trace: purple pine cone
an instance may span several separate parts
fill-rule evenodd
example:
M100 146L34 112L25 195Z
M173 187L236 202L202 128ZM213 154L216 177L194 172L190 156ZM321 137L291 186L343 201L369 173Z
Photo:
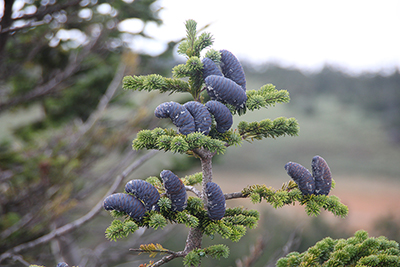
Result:
M246 81L244 71L242 66L237 58L230 52L226 50L220 50L221 56L221 64L220 64L222 71L223 75L227 78L230 79L242 87L243 90L246 90Z
M155 116L159 118L167 118L167 117L171 118L173 124L178 128L180 133L186 135L195 131L195 125L193 116L190 113L185 107L178 103L172 101L170 102L166 102L159 105L155 110Z
M157 203L160 198L160 195L158 191L153 185L148 182L143 180L138 179L136 180L132 180L128 182L125 186L125 191L132 194L137 198L143 202L147 211L152 210L159 210L158 204Z
M190 113L193 117L194 118L195 128L197 132L200 132L206 135L208 135L211 128L212 121L210 113L204 105L198 102L194 101L189 101L183 105Z
M127 213L130 217L137 221L140 221L144 215L146 211L144 204L139 200L133 196L128 194L122 193L117 193L109 196L104 200L103 205L106 210L114 210Z
M208 182L206 185L207 203L207 211L208 215L211 220L218 220L222 219L225 214L226 206L225 198L223 193L221 189L216 183L212 182Z
M288 162L284 167L288 174L297 184L301 192L305 195L309 195L314 193L315 189L315 184L314 179L310 172L303 166L297 163L292 162Z
M223 76L222 72L219 69L215 62L209 58L205 57L202 61L203 65L203 79L204 79L211 75Z
M243 108L247 100L247 96L244 90L238 84L231 80L222 76L210 75L205 80L207 91L211 98L214 100L233 105L237 109Z
M164 187L166 191L166 193L168 197L172 202L172 211L182 211L186 208L187 204L187 196L186 189L184 185L180 179L172 172L169 170L163 170L160 175L160 176L163 181Z
M332 183L332 177L330 169L327 163L323 158L319 156L315 156L312 160L312 174L315 180L315 194L318 195L322 194L324 195L328 195L331 189Z
M229 109L223 104L217 101L211 100L212 101L208 101L205 105L210 113L213 114L214 118L216 122L216 128L218 132L223 133L230 129L233 123L233 118L231 113Z

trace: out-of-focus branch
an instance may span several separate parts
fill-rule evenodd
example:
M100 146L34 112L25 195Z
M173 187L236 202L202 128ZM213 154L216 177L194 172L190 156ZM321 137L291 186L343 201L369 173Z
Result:
M46 24L47 24L47 22L42 20L40 21L30 21L25 24L21 26L15 27L16 26L12 26L5 28L3 28L0 30L0 34L6 34L4 33L14 32L28 28L40 26Z
M249 267L253 266L262 255L266 247L267 240L264 236L260 236L250 250L250 255L245 257L241 260L240 259L236 260L236 266L239 267Z
M87 214L76 220L61 227L60 227L41 237L29 242L21 244L5 252L0 255L0 263L5 259L10 258L22 251L47 243L56 237L61 236L79 227L92 219L102 210L104 196ZM117 188L125 177L127 177L131 172L135 170L145 162L155 155L157 151L153 150L144 155L134 162L129 166L119 175L115 178L114 182L111 186L105 195L105 197L113 193Z
M17 231L23 227L32 220L33 216L31 212L25 215L16 223L12 226L0 233L0 239L4 239L3 240L10 236L11 234Z
M101 36L101 33L87 45L83 49L81 53L72 53L68 65L64 70L57 74L45 84L38 86L31 91L23 95L24 96L15 97L0 104L0 112L4 111L11 107L34 100L54 92L57 88L62 82L69 78L79 70L82 62L85 57L90 53L92 48L96 45Z
M82 1L80 0L72 0L62 4L60 4L43 6L39 7L38 12L31 14L27 14L23 16L17 18L14 20L21 20L34 19L41 20L43 19L45 15L53 13L67 8L73 6L77 5Z
M276 263L279 258L284 257L291 251L292 251L298 248L300 244L301 238L300 236L301 228L298 227L291 233L286 243L282 248L282 249L275 252L274 255L269 261L265 267L272 267L276 266Z
M72 148L79 139L89 131L101 117L113 96L121 83L126 67L122 60L118 67L113 79L109 85L106 91L100 100L95 111L91 113L91 114L84 124L80 126L79 130L73 137L71 143Z

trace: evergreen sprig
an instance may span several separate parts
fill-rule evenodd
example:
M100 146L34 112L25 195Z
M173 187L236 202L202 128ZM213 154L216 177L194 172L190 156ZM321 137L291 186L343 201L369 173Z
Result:
M212 129L209 134L211 138L216 139L217 139L224 142L226 146L236 146L241 145L242 141L242 136L241 138L240 134L233 130L229 130L223 133L219 133L214 126Z
M262 86L259 90L248 90L247 95L248 99L246 103L246 108L252 111L256 109L266 108L270 106L274 106L279 103L288 103L290 100L289 94L287 90L277 90L273 84L267 84Z
M190 175L188 175L183 178L181 178L182 182L186 185L191 186L198 184L201 184L203 179L203 175L202 172L200 172Z
M179 44L178 49L179 54L185 55L189 58L194 56L196 57L200 57L200 52L205 48L213 44L213 38L211 34L206 32L202 33L201 35L197 37L198 32L197 31L197 22L190 19L185 22L186 32L186 38Z
M222 154L226 151L226 146L224 142L220 140L211 138L211 137L198 132L191 133L185 136L177 133L176 131L166 129L156 128L152 130L142 130L137 133L137 138L133 140L132 145L133 150L150 149L154 149L167 151L171 151L175 153L179 153L184 154L199 148L204 148L208 149L212 153Z
M355 266L359 267L368 266L400 266L400 254L399 245L397 242L389 240L385 237L369 237L367 231L361 230L356 232L354 236L347 239L339 239L335 240L329 237L326 238L318 242L303 253L294 252L290 253L285 257L278 260L277 267L300 266Z
M263 199L275 208L279 208L288 205L292 205L297 202L304 206L306 211L309 216L315 216L319 215L322 209L326 210L334 214L335 216L346 217L348 213L348 207L340 202L339 198L335 196L317 195L303 195L299 189L291 183L289 183L278 190L273 189L272 187L268 187L264 185L253 185L243 189L242 194L250 198L253 203L259 203Z
M243 140L251 141L255 140L253 139L260 140L263 138L274 138L285 135L292 136L297 136L299 131L299 126L297 121L295 118L291 118L280 117L273 120L265 119L259 122L253 122L249 123L242 120L238 125L238 131Z
M124 76L123 81L122 88L126 90L132 90L143 91L141 90L149 91L158 90L162 93L171 92L169 93L180 92L190 92L190 88L189 83L180 79L172 78L167 78L162 76L158 74L151 74L146 76L140 75L142 76Z
M223 239L229 239L234 242L238 241L244 236L246 232L246 228L255 228L259 219L259 213L255 210L246 210L240 207L238 207L231 209L226 209L225 215L223 219L218 221L213 221L208 219L208 217L203 218L202 222L199 226L203 228L204 233L212 238L213 238L216 233L220 234Z
M259 90L246 90L247 100L245 105L242 109L237 109L233 106L227 105L230 109L233 115L236 114L241 115L245 114L248 110L253 111L257 109L266 108L273 106L280 103L287 103L290 101L289 92L286 90L277 90L273 84L267 84L262 86Z
M128 220L122 221L115 219L111 224L106 230L105 234L107 239L115 241L119 239L127 237L130 233L134 233L139 227L136 223L131 220Z

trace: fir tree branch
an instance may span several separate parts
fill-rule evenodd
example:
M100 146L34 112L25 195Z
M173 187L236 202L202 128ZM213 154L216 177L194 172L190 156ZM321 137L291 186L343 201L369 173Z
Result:
M118 187L125 177L142 165L145 162L155 155L157 151L151 151L146 154L142 156L130 165L119 175L115 178L114 182L109 189L105 195L88 213L72 222L65 225L61 227L55 229L49 233L29 242L21 244L8 250L0 255L0 263L4 260L11 257L16 254L20 253L20 252L49 242L53 239L60 236L64 235L78 228L91 220L102 210L103 206L103 199L114 192Z
M238 125L238 129L239 133L243 140L251 141L255 139L260 140L263 138L275 138L281 136L287 135L292 136L297 136L299 131L299 127L298 123L295 118L291 118L279 117L272 121L269 119L265 119L259 122L253 122L249 123L242 120Z
M160 75L156 74L152 74L145 76L125 76L123 79L123 83L122 88L126 90L136 90L140 91L144 90L149 91L158 90L162 93L169 92L173 93L176 92L190 92L190 87L188 83L182 80L174 78L166 78Z

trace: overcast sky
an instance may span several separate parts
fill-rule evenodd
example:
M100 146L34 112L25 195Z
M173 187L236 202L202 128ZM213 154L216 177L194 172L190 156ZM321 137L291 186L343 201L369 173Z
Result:
M160 14L164 23L163 27L148 26L146 30L157 39L162 41L175 40L185 36L184 22L188 19L195 19L200 27L211 24L207 30L213 34L215 41L213 48L230 50L241 60L249 60L255 63L270 62L278 62L283 66L300 68L308 70L317 70L327 63L352 72L389 70L395 67L400 68L400 0L384 0L378 1L362 0L337 0L333 1L317 0L271 0L263 1L249 0L245 1L207 0L198 1L190 0L161 0L158 4L164 8Z

